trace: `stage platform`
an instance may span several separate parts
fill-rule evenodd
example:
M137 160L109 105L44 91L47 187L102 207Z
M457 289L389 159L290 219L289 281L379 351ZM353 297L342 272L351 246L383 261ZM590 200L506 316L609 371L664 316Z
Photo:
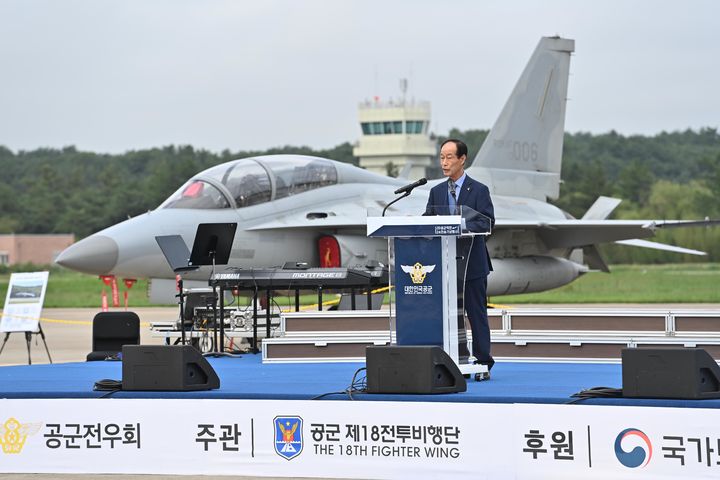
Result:
M107 361L0 367L0 444L0 473L86 473L271 476L276 477L359 478L444 478L448 476L490 478L717 478L720 473L720 441L716 426L720 424L720 400L673 400L606 398L577 401L570 395L591 387L622 387L620 363L577 363L497 362L490 381L469 381L466 393L432 395L344 394L362 363L298 363L262 364L260 355L245 354L238 358L208 358L222 382L219 390L192 392L93 392L93 384L100 379L121 379L121 361Z
M578 403L572 394L591 387L622 388L621 367L620 363L557 363L499 362L493 367L491 380L483 382L468 380L466 392L449 394L418 395L396 394L352 394L352 401L368 401L495 403L528 403L551 404ZM363 367L365 363L324 363L262 364L260 355L244 354L236 358L207 358L221 380L221 389L193 392L138 392L120 391L111 395L115 398L238 399L311 400L321 395L324 400L351 400L347 394L340 393L348 388L356 371ZM121 361L101 361L45 365L0 367L0 398L98 398L108 393L93 391L94 382L101 379L122 379ZM583 400L579 403L596 405L652 406L687 408L707 408L720 409L720 400L673 400L651 399L600 398Z

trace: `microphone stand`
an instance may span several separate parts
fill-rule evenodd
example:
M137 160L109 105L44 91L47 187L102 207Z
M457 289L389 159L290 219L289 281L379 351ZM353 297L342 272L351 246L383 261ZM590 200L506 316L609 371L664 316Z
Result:
M184 345L186 344L185 319L184 304L184 299L185 295L183 290L184 288L182 276L180 276L177 282L179 289L179 293L175 296L179 299L178 301L180 309L180 318L181 340L181 344Z
M398 197L384 207L382 214L383 218L384 217L387 209L393 204L406 197L410 195L413 189L409 189L411 190L406 191L402 196Z

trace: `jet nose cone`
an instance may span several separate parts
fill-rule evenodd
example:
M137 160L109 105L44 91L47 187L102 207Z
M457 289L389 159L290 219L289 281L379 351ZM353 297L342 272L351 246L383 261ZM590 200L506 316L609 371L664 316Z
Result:
M114 240L108 237L100 235L93 235L72 245L66 249L56 258L55 263L70 269L85 273L94 274L105 274L110 272L116 265L118 258L118 245Z

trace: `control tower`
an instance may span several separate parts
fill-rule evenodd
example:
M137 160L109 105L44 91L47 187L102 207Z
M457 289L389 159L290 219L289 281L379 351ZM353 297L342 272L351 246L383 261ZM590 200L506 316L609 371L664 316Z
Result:
M403 98L398 100L381 101L377 96L373 101L367 100L358 105L358 115L362 131L362 135L353 150L353 155L359 158L359 165L367 170L386 175L390 164L397 173L402 172L407 163L411 165L408 179L415 180L425 176L427 168L434 165L437 149L436 142L429 137L429 125L431 117L430 102L406 101L407 80L401 80Z

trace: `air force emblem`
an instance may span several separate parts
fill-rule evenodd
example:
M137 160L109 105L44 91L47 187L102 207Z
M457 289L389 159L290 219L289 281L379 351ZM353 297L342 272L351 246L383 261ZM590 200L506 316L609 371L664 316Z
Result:
M402 270L410 275L411 279L414 284L419 284L423 283L427 273L431 273L435 269L435 265L431 265L423 266L421 263L417 262L413 266L401 265Z
M274 440L275 450L277 454L289 460L293 459L301 453L303 448L302 429L303 418L295 416L284 416L280 417L275 417L274 422L275 433Z
M33 435L39 431L42 425L41 423L32 423L23 424L14 418L9 418L4 424L0 425L0 443L3 453L8 454L19 454L22 450L26 440L29 435Z

